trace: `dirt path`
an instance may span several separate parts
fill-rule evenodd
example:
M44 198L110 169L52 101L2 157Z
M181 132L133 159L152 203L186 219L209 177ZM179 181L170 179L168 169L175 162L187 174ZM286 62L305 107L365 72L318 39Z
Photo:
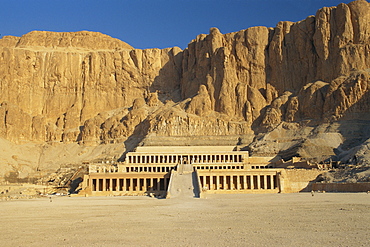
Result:
M91 197L87 198L65 197L48 198L28 200L0 201L0 246L155 246L370 246L370 194L362 193L314 194L302 193L300 194L278 194L212 195L205 199L157 199L145 197Z

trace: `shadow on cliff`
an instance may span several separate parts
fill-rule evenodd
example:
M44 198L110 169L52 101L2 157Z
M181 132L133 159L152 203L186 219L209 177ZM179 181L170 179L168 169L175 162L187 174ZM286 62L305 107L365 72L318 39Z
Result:
M124 161L125 158L127 153L133 151L142 141L146 136L148 132L150 126L149 121L148 119L145 119L137 125L134 130L132 135L129 136L125 142L124 140L125 150L125 151L118 160L119 161Z
M264 126L262 124L264 118L267 110L270 106L271 105L268 105L266 106L260 110L259 116L252 122L251 128L253 131L255 136L257 136L259 134L264 134L268 132L269 130Z
M342 152L345 152L357 146L361 145L365 142L370 138L370 91L368 91L354 104L347 109L339 121L339 131L344 138L343 143L337 148L334 151L338 157ZM357 162L355 157L353 157L353 162Z
M168 62L159 70L159 75L155 77L153 82L149 88L150 93L157 92L158 94L158 99L164 104L167 100L171 100L177 102L181 101L182 97L181 96L181 87L180 87L182 68L181 70L182 64L182 57L183 53L182 51L174 55L174 48L167 52L170 58Z

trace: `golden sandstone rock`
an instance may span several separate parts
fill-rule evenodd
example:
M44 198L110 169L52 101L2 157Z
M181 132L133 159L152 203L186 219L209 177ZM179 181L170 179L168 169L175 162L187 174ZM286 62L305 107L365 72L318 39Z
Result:
M359 0L351 3L318 10L316 14L298 22L279 22L275 28L255 27L233 33L223 34L216 28L211 28L208 35L200 34L183 50L177 48L136 50L126 43L103 34L91 32L60 33L37 31L26 34L19 38L7 36L0 39L0 114L2 120L0 124L0 137L15 143L31 142L41 145L48 143L78 143L82 146L124 142L134 135L144 137L149 134L160 136L215 136L260 134L274 129L287 122L316 125L351 119L368 120L370 107L368 98L370 58L370 4L364 0ZM276 152L285 148L280 145ZM340 128L331 131L340 133Z

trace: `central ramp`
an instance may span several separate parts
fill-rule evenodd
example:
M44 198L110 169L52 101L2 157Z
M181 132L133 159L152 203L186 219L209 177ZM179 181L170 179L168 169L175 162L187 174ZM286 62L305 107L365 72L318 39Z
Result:
M168 189L166 198L200 198L200 193L199 182L197 174L193 169L192 165L188 164L182 165L184 164L179 164L177 170L172 172Z

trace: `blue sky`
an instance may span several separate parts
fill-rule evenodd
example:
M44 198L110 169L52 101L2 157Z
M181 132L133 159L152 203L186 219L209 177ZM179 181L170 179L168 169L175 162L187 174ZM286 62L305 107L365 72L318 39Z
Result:
M1 27L0 32L1 36L9 35L20 36L34 30L55 31L77 31L84 30L101 32L124 41L136 48L142 49L149 48L161 48L177 46L184 49L191 40L201 33L209 33L210 27L218 27L222 33L238 31L253 26L262 26L275 27L279 21L297 21L305 19L308 15L315 15L317 9L326 6L335 6L342 2L349 3L347 0L219 0L133 0L6 0L0 0L0 19Z

